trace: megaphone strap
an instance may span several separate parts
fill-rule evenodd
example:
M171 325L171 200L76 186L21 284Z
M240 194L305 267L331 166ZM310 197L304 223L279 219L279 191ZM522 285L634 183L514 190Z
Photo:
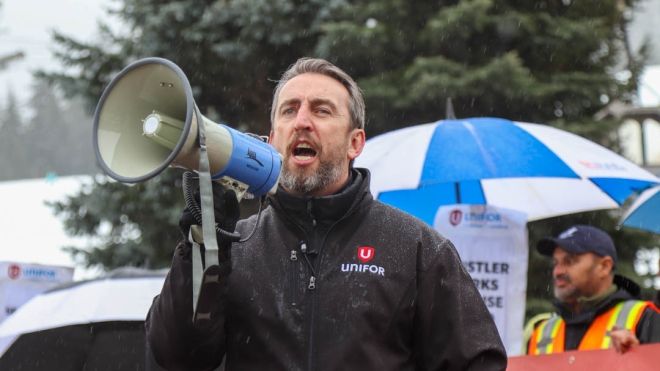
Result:
M209 267L215 265L219 265L218 254L218 247L216 234L211 177L204 128L203 124L197 123L200 150L198 175L199 173L200 204L202 212L202 226L204 245L204 266ZM197 305L204 267L201 263L201 258L198 265L193 263L193 313L196 314ZM196 104L194 107L198 118L202 117ZM193 252L200 249L198 248L193 248Z
M201 313L198 311L200 308L200 300L204 300L207 302L212 299L207 298L210 294L207 287L207 291L206 298L202 298L202 292L204 289L204 285L209 278L204 274L209 270L206 267L210 268L214 266L212 265L205 266L201 256L202 246L195 241L192 235L192 227L188 237L188 238L192 245L192 282L193 290L192 294L193 304L193 321L195 322L203 318L202 317L208 316L208 313ZM208 251L204 250L204 259L208 259L210 256ZM217 250L215 250L215 258L217 261ZM206 308L201 311L208 310L208 308ZM214 254L212 250L210 254ZM215 268L219 268L217 264Z
M194 321L199 296L201 287L202 276L204 269L204 265L201 258L201 247L194 239L192 235L192 229L189 233L188 239L192 245L192 294L193 312L193 319Z
M200 149L199 170L200 204L202 212L202 223L203 237L205 248L205 266L219 265L217 255L218 247L216 233L212 185L205 134L204 125L197 124ZM202 117L196 105L194 108L197 113L197 117Z

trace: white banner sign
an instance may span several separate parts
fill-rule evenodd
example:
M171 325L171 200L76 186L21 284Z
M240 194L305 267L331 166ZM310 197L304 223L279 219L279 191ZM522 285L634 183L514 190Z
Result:
M518 211L485 205L452 205L440 207L435 217L434 228L445 237L451 240L456 247L467 270L473 279L497 325L498 330L509 355L521 354L522 346L526 292L528 256L528 236L526 226L526 214Z
M40 264L32 264L8 262L0 262L0 322L13 313L16 309L36 295L62 283L71 282L73 278L74 269L69 267L38 265Z

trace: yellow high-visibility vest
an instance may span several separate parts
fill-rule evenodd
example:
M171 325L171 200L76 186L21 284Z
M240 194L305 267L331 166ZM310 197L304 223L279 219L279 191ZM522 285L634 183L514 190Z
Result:
M585 350L606 349L611 346L611 339L609 332L616 326L622 329L627 329L635 333L637 325L645 308L653 305L648 301L629 300L618 303L607 311L596 317L587 330L578 347L578 350ZM541 321L539 325L535 328L531 336L528 347L528 355L535 355L557 353L564 351L565 333L565 322L560 316L555 314L547 320Z

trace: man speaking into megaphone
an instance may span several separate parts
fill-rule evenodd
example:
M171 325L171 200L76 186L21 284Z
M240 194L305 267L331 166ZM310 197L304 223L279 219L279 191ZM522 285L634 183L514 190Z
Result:
M192 246L188 231L195 222L185 209L181 222L185 238L177 248L161 294L155 298L146 322L148 345L158 365L170 370L212 370L225 361L226 370L505 370L506 355L493 321L469 275L465 272L454 246L421 221L373 199L369 189L370 172L351 166L365 145L365 109L361 91L350 76L326 60L302 58L290 67L279 80L272 99L270 143L282 156L282 168L277 192L268 195L268 206L261 215L238 221L238 202L231 189L214 185L215 222L243 237L254 230L254 236L239 242L224 234L218 234L219 264L206 269L193 318Z

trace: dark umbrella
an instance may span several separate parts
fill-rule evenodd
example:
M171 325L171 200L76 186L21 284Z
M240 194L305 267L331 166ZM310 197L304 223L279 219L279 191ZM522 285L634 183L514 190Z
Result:
M145 352L144 321L114 321L107 322L68 326L25 334L20 336L4 354L0 360L0 370L58 370L62 371L99 370L145 370Z

